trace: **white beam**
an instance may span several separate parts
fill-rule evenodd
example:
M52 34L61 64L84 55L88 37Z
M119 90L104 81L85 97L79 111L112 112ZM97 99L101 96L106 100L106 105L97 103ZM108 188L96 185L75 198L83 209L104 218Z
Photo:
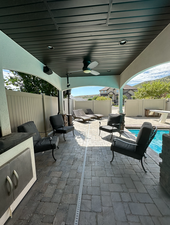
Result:
M120 76L119 75L115 75L113 76L93 76L75 77L70 77L69 80L70 86L71 87L67 88L67 78L61 78L61 84L62 90L70 89L78 87L89 86L106 86L115 88L119 88L119 80Z

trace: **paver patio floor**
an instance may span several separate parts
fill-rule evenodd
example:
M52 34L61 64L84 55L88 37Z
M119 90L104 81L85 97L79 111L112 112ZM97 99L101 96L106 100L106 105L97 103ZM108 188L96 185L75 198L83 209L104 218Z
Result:
M111 157L110 144L111 146L110 136L106 133L102 131L102 139L98 134L98 130L99 122L96 120L86 124L74 121L75 131L75 137L70 133L66 135L66 143L60 135L59 151L57 149L55 154L58 161L54 162L50 152L40 153L36 154L37 181L15 211L12 219L7 221L6 225L65 225L73 225L75 217L80 184L83 168L84 155L86 156L85 169L81 203L79 221L79 225L126 225L124 224L133 225L145 224L152 225L166 225L170 224L170 198L161 187L159 181L159 167L149 155L145 166L148 172L145 174L139 161L119 154L115 154L115 158L112 164L110 164ZM101 122L106 124L106 118Z

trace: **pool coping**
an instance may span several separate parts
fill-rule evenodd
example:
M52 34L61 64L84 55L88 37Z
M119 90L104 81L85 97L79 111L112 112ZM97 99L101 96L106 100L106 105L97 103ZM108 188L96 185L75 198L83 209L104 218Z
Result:
M141 125L136 125L132 124L134 125L125 125L125 128L128 129L140 129L141 127ZM166 126L162 125L160 125L155 126L159 129L164 129L168 130L170 129Z

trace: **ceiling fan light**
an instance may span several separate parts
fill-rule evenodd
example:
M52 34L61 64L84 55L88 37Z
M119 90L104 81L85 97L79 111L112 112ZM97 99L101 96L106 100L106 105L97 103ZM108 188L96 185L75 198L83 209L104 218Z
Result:
M51 50L52 49L54 49L54 47L49 45L47 48Z
M119 44L121 45L125 45L126 44L126 40L124 39L120 41Z
M88 69L83 70L84 73L88 73L92 72Z

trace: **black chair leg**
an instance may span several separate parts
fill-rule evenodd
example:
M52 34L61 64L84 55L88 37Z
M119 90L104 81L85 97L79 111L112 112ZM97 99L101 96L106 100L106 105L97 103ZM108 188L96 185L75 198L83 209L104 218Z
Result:
M143 156L141 159L141 164L143 169L146 174L147 172L145 168L144 169L143 160Z
M54 150L56 149L52 149L52 156L55 161L56 161L56 159L54 155ZM58 146L57 145L57 147L58 147Z
M66 141L64 133L63 134L64 141Z
M73 136L75 136L74 131L73 129L72 133L73 131Z
M101 132L100 128L99 131L99 137L101 133Z
M147 164L146 160L147 158L145 154L144 155L144 162Z
M113 161L114 157L114 151L112 151L112 158L110 162L111 163Z

